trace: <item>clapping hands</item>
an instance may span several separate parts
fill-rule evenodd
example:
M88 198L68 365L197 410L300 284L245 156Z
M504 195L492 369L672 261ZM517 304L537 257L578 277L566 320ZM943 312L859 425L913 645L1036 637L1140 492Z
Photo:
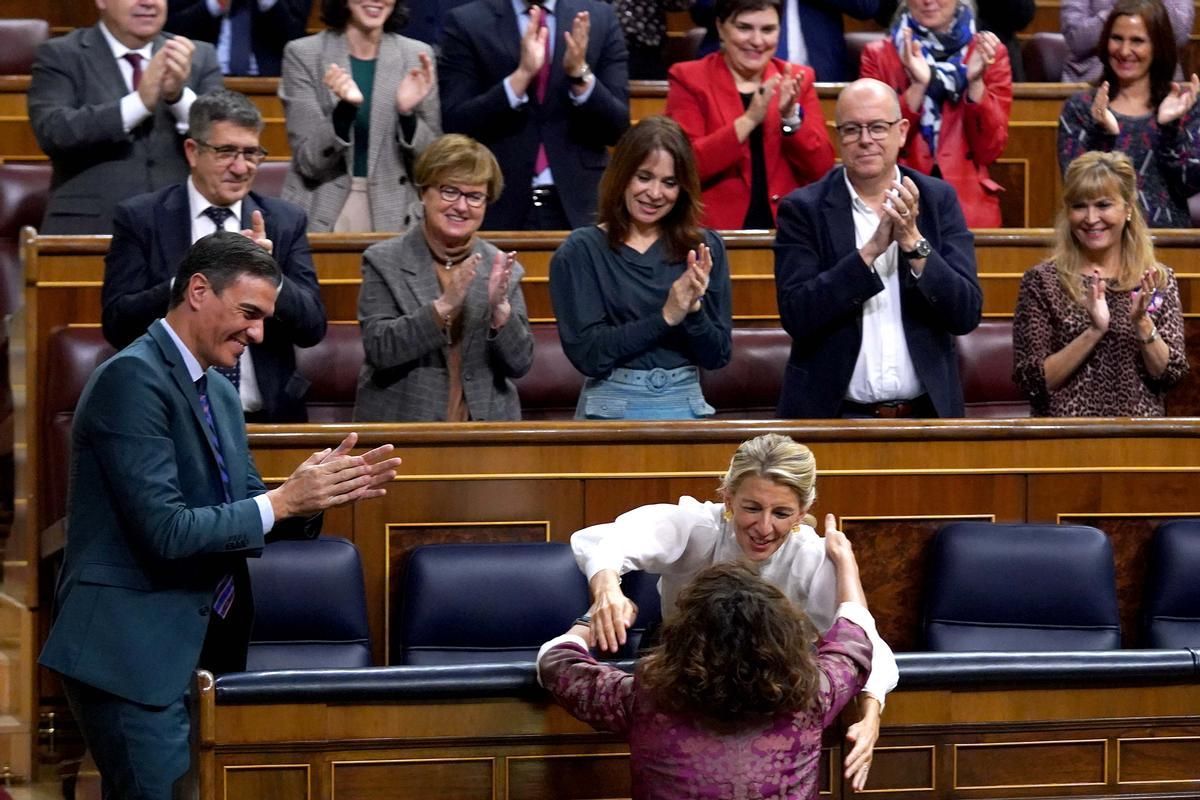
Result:
M701 300L708 287L713 262L710 248L705 244L701 244L694 250L689 252L686 269L673 283L662 311L665 321L672 326L680 324L688 313L699 311L701 307Z

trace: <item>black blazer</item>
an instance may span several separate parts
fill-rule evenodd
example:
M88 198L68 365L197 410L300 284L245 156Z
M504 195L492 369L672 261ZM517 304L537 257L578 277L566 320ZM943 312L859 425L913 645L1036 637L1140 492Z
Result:
M841 166L819 181L791 192L779 206L775 255L777 298L782 323L793 339L778 408L780 418L826 418L839 416L862 342L862 303L885 288L879 276L865 265L856 249L850 197ZM915 279L901 255L900 273L903 331L917 373L940 417L962 417L964 410L953 336L971 332L981 319L982 294L977 278L972 233L968 230L953 189L945 182L901 167L901 172L914 181L920 194L918 228L934 249L919 279Z
M539 105L531 86L529 101L515 110L511 107L502 81L519 65L520 33L511 0L477 0L452 10L445 19L438 67L444 131L465 133L487 145L495 155L503 173L505 189L498 201L490 205L482 227L486 230L520 229L531 205L531 188L538 145L543 142L562 203L572 228L594 222L599 181L608 160L607 150L629 125L627 51L624 36L610 5L592 0L558 0L555 7L556 39L545 103ZM569 85L561 63L565 46L563 35L578 11L590 13L590 31L586 59L597 79L587 102L577 106L569 98Z
M170 283L191 243L191 225L186 184L176 184L159 191L129 199L118 206L114 218L114 235L106 258L102 297L102 324L105 337L115 348L122 348L146 331L152 321L166 313L170 295ZM266 321L263 342L250 348L266 419L277 422L299 422L307 419L303 401L309 382L295 371L294 346L307 347L317 344L326 332L326 314L319 291L306 232L307 221L303 211L288 202L251 193L243 199L241 225L248 229L253 210L261 209L275 257L285 278L277 299L274 316Z
M280 0L266 12L260 10L257 0L249 0L251 11L251 46L260 76L280 76L283 50L287 42L305 35L311 0ZM209 11L205 0L169 0L165 30L196 40L216 44L219 36L222 18L213 16Z

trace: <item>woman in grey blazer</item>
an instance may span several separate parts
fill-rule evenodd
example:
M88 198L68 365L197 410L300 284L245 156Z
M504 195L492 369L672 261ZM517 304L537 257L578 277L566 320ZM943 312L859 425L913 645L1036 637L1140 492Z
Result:
M284 106L289 143L293 156L282 197L301 206L308 214L310 232L403 231L410 226L411 207L418 197L410 175L413 160L441 133L440 109L431 47L395 33L408 16L401 0L382 0L376 3L323 0L322 18L329 30L290 42L285 49L279 94Z
M525 374L532 364L533 342L519 281L523 272L513 253L505 253L476 235L489 204L498 198L504 186L499 166L489 149L465 135L451 134L437 139L419 156L413 172L421 198L421 219L403 235L371 246L364 253L358 311L365 356L359 380L354 419L361 421L481 421L521 419L519 399L512 379Z

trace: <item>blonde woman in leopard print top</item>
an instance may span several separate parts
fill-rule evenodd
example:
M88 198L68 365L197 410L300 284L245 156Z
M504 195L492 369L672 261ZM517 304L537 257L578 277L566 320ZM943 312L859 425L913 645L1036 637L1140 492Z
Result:
M1178 288L1173 271L1156 261L1148 230L1137 201L1137 176L1127 155L1113 152L1088 152L1072 161L1066 172L1062 207L1057 216L1055 249L1051 259L1030 269L1022 278L1014 320L1014 379L1029 396L1034 416L1164 416L1166 391L1188 371Z

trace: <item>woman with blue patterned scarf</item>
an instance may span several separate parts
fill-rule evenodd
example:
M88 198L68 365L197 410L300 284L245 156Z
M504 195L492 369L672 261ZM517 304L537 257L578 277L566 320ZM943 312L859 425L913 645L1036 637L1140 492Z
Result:
M1009 118L1012 102L1012 75L1007 52L993 32L976 32L974 10L969 0L907 0L899 4L889 39L870 44L863 52L860 75L877 79L893 87L901 97L902 116L909 120L909 136L899 156L903 165L945 180L955 187L969 227L998 227L1002 224L998 194L1003 189L989 176L988 167L1001 155L1007 143Z

